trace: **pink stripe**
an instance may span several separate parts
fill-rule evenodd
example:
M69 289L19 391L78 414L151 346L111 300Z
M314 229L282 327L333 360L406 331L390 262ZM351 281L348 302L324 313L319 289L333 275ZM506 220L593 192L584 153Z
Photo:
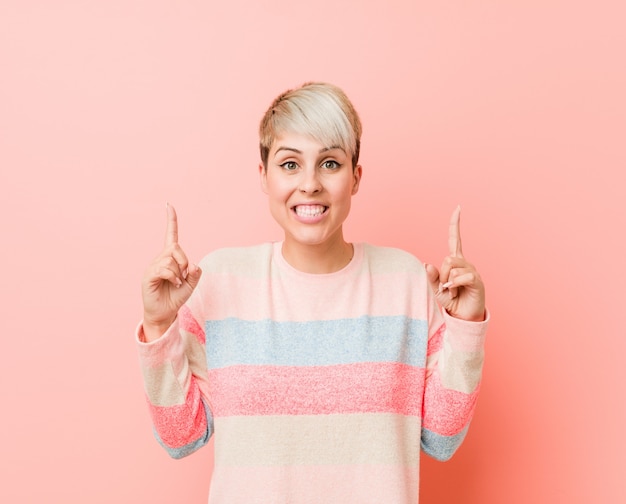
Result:
M302 367L280 366L235 366L209 371L209 382L212 412L214 417L244 415L290 415L383 412L420 416L422 400L420 392L423 388L424 370L401 363L359 363L343 365Z
M445 325L442 324L434 335L429 338L427 348L427 357L435 353L441 349L443 345L443 335L445 331Z
M179 448L195 441L205 434L207 427L207 421L204 407L200 399L200 394L198 388L193 381L185 404L165 407L152 405L148 400L148 405L154 426L162 441L168 446L174 448Z
M480 386L471 394L445 389L441 383L439 371L435 370L426 383L424 399L424 410L423 427L436 433L447 436L456 435L466 426L468 419L472 418Z
M192 313L190 309L184 304L179 311L178 315L180 322L179 321L180 328L195 335L199 342L204 345L205 341L205 332L197 322Z

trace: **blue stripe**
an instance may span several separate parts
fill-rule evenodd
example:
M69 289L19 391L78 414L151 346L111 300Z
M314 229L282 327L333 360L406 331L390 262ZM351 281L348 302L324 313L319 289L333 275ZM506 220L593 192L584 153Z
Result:
M451 436L445 436L426 429L422 429L421 440L421 448L426 454L440 461L446 461L450 459L462 443L467 433L469 427L469 423L462 431L455 435Z
M214 369L235 365L318 366L369 362L397 362L424 368L426 357L427 335L428 330L426 321L410 319L404 316L388 316L374 317L364 316L360 318L305 322L278 322L270 320L252 321L230 318L218 321L207 321L205 325L208 368Z

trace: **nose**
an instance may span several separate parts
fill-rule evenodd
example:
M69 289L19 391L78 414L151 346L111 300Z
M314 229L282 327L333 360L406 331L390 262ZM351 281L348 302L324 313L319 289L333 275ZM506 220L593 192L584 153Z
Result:
M322 185L320 180L318 171L314 168L308 168L302 171L302 176L299 184L299 188L300 192L304 193L313 194L322 191Z

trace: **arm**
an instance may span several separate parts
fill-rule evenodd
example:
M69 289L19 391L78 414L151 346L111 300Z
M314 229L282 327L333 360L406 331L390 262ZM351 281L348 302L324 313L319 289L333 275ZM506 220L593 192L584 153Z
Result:
M147 402L157 440L173 458L179 458L189 455L207 443L213 431L211 412L206 397L207 372L204 345L204 332L193 316L189 307L183 306L174 322L160 338L147 343L142 337L143 326L138 327L137 342Z
M204 345L204 332L193 312L200 313L200 309L189 308L199 304L196 288L202 272L197 266L188 264L187 258L178 243L178 227L176 213L168 204L165 247L146 270L142 284L144 311L143 321L137 329L136 335L147 400L153 423L156 437L172 457L178 458L188 455L208 442L212 429L212 420L206 397L206 363Z
M448 460L460 446L466 434L474 412L481 380L484 352L484 343L488 321L478 322L467 322L444 314L444 319L429 340L427 355L427 367L422 416L423 420L421 444L423 451L438 460Z
M449 244L450 254L444 261L440 271L431 265L425 265L430 286L428 290L429 302L429 339L427 351L426 378L422 416L423 420L422 447L425 452L440 460L448 460L462 443L472 418L478 394L482 372L484 353L484 343L488 322L488 314L485 307L485 291L483 283L476 269L463 257L459 227L460 217L460 208L456 208L452 215L449 227ZM443 317L439 307L443 307Z

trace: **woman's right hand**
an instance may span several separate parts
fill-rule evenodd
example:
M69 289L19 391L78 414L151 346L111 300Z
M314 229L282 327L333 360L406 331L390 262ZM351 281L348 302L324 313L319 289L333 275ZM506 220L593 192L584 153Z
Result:
M194 264L190 265L184 252L178 243L178 231L177 216L174 208L169 203L166 207L167 211L167 223L164 249L152 262L146 270L142 280L142 293L144 309L143 322L143 330L146 341L152 341L163 335L176 318L178 311L189 298L198 283L202 273L199 267Z

